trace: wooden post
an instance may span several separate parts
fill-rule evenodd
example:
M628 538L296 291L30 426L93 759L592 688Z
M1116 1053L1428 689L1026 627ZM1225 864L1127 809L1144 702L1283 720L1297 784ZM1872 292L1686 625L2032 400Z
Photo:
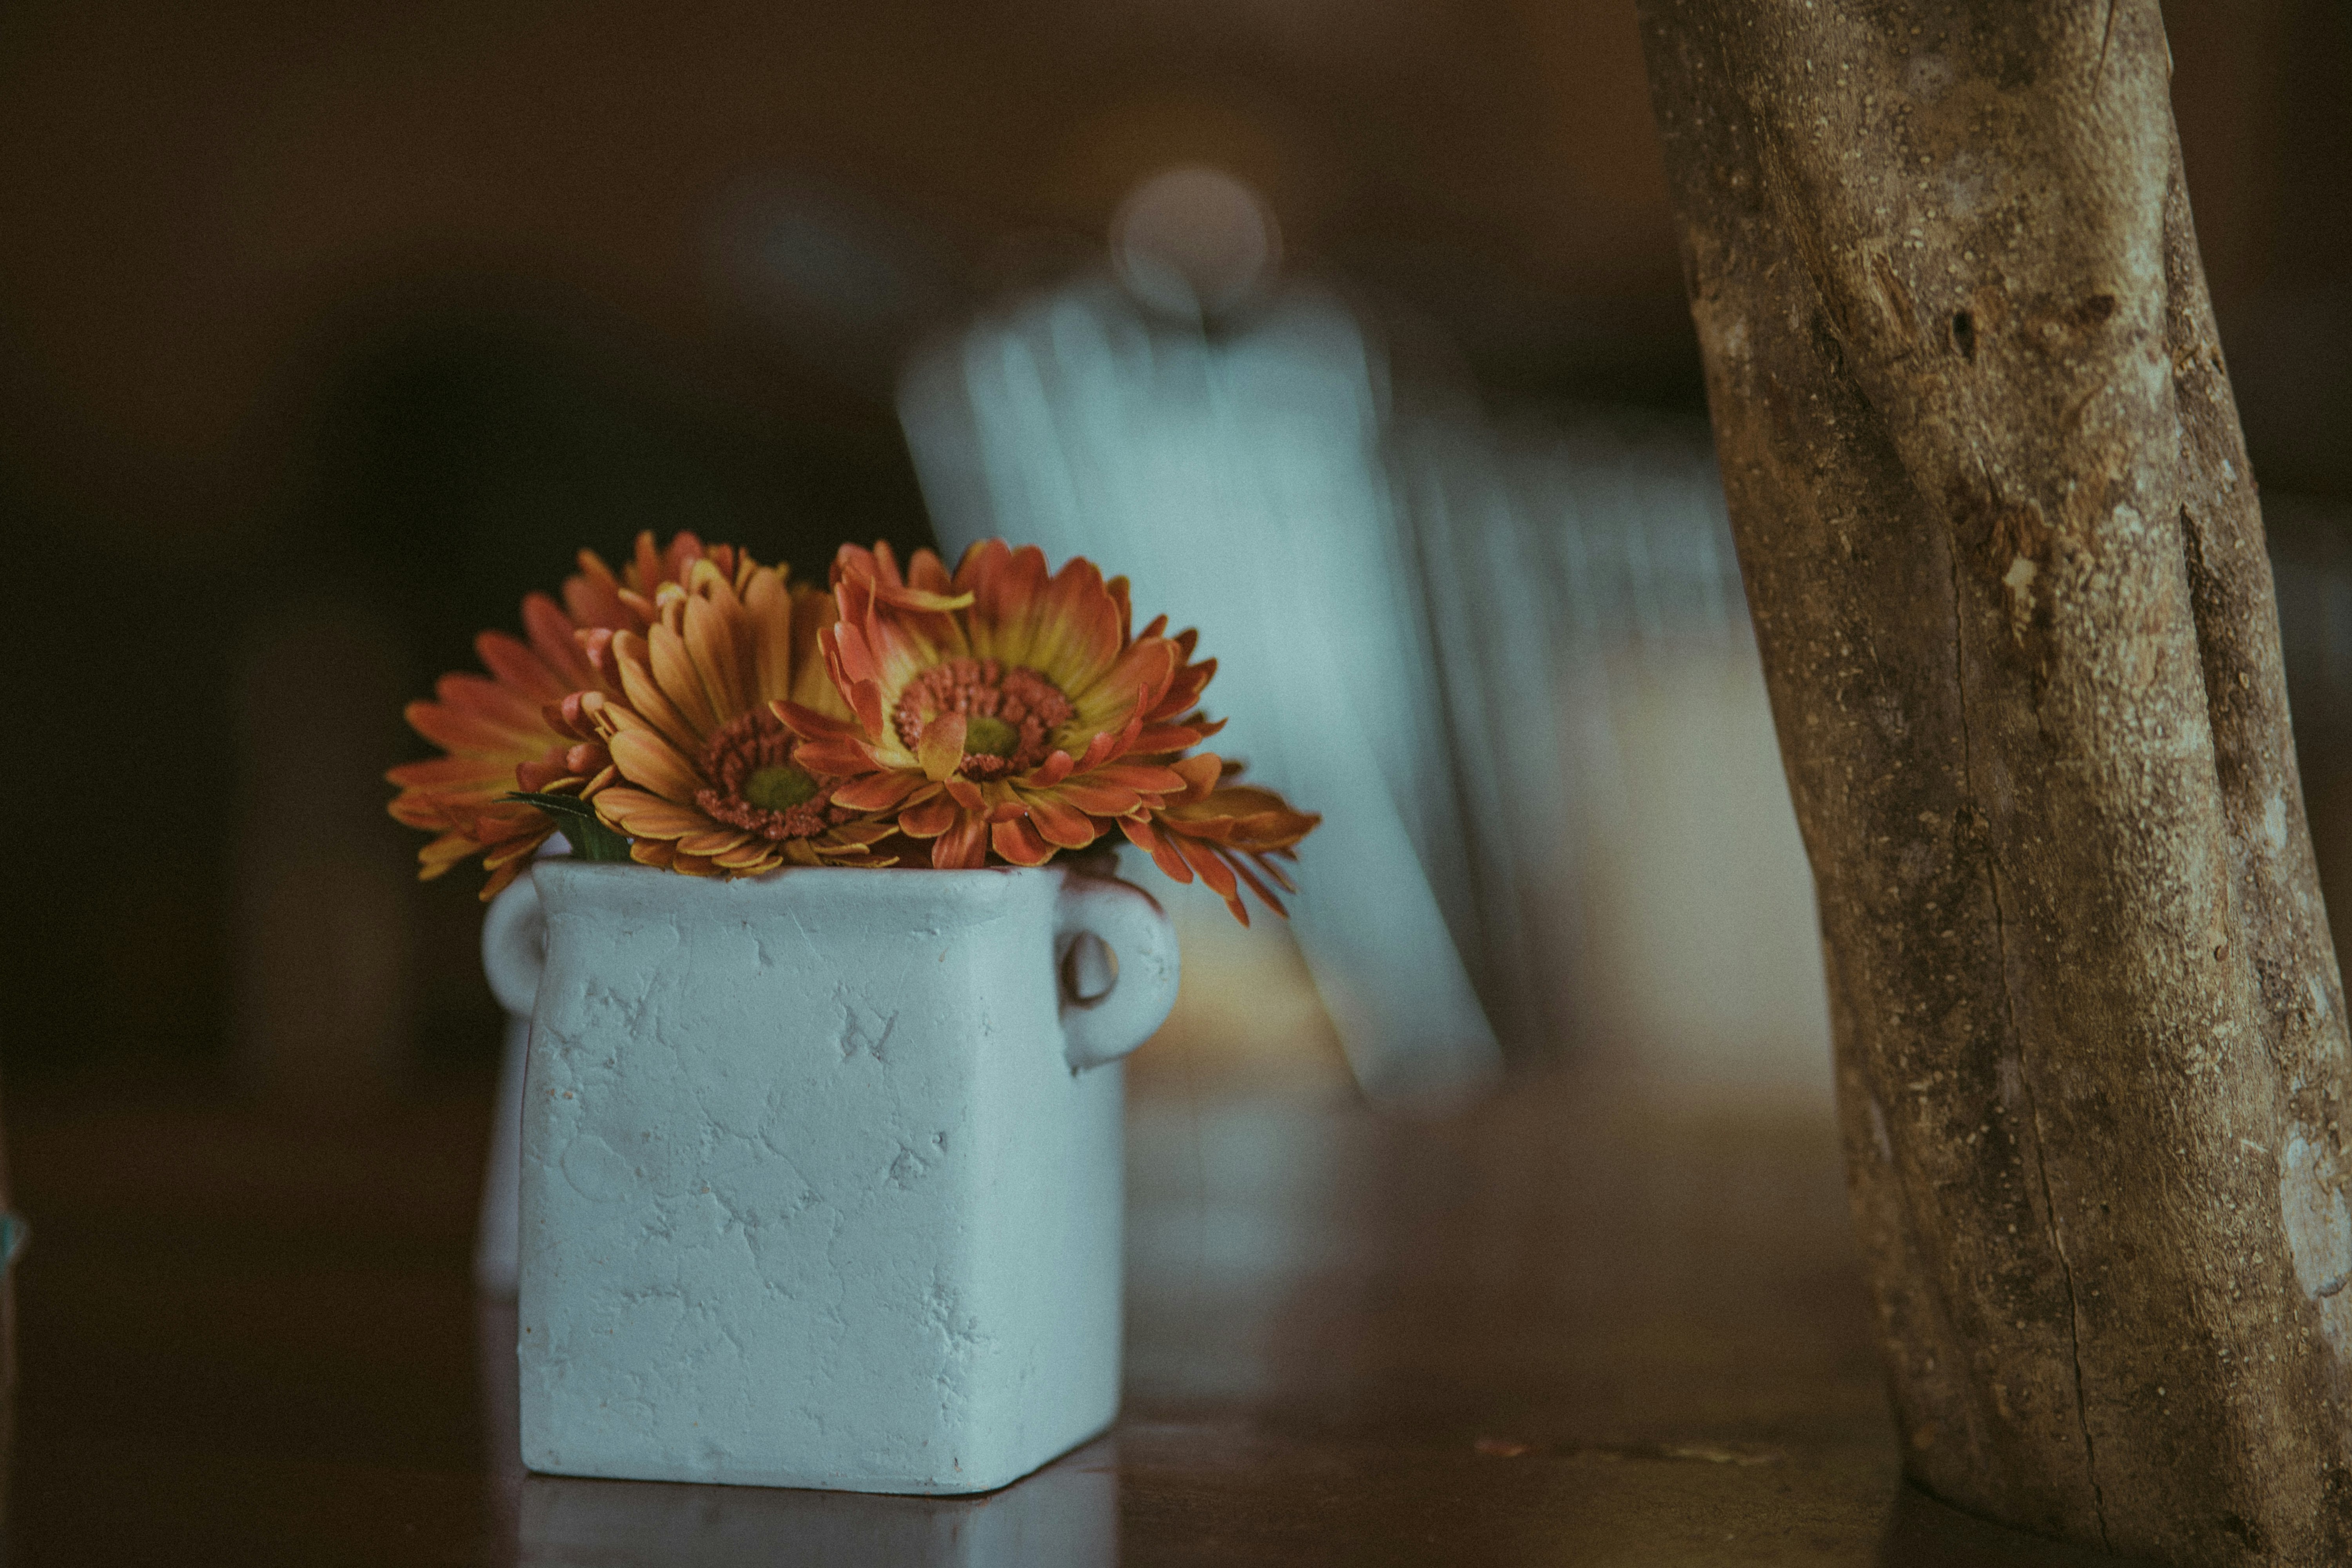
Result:
M2346 1357L2352 1348L2352 1214L2345 1196L2346 1026L2295 772L2262 526L2194 241L2168 100L2169 60L2156 3L1642 0L1642 22L1727 489L1788 773L1820 893L1852 1202L1872 1275L1889 1380L1911 1478L1959 1508L2051 1535L2174 1563L2339 1563L2352 1559L2352 1464Z

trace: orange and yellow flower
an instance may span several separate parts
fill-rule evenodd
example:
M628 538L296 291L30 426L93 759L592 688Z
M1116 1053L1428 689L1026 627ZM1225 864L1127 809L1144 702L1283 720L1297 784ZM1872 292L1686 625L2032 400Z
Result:
M430 880L478 852L491 876L481 895L487 900L511 881L554 828L553 818L530 805L502 798L517 791L592 795L611 779L610 759L596 738L559 729L547 711L577 689L600 684L576 638L574 623L544 595L533 593L522 605L528 641L488 630L475 643L488 676L453 671L436 684L435 700L413 702L405 711L410 725L447 754L394 768L386 777L402 790L389 808L397 821L438 834L419 854L421 877Z
M661 550L646 533L618 574L585 550L557 602L536 593L523 602L524 639L489 631L476 645L488 675L450 674L408 712L410 723L447 754L393 770L394 817L438 835L419 855L427 879L478 852L490 874L484 899L508 886L556 826L555 818L513 794L579 795L641 864L695 875L751 876L791 865L1035 866L1119 831L1178 881L1203 880L1245 925L1244 885L1282 913L1274 888L1293 889L1280 865L1319 821L1266 788L1234 782L1239 765L1192 749L1220 729L1198 707L1215 661L1194 661L1195 633L1168 634L1165 616L1134 631L1127 584L1078 557L1050 573L1041 551L988 541L971 549L952 574L932 552L917 551L904 574L887 545L840 550L830 593L792 587L785 569L681 532ZM591 823L592 854L619 854Z
M696 875L752 876L789 864L891 865L875 847L893 833L888 820L837 801L835 781L816 775L801 756L808 743L784 727L772 707L788 701L814 715L846 718L814 648L834 612L831 597L820 590L790 588L785 567L763 568L740 552L723 559L713 551L652 595L646 624L596 641L594 652L610 690L583 693L574 707L605 741L619 777L594 797L600 819L632 840L631 857L641 863Z
M1181 883L1191 883L1196 873L1245 927L1250 920L1238 890L1244 882L1278 915L1287 912L1267 883L1296 892L1295 885L1274 859L1296 859L1295 847L1321 822L1319 815L1297 812L1277 793L1259 786L1224 782L1239 772L1238 766L1208 752L1174 762L1172 768L1186 779L1186 792L1162 806L1118 821L1126 837L1150 854L1160 870Z
M952 575L930 551L918 551L903 575L888 546L842 548L832 574L840 618L817 638L845 714L834 717L798 699L777 703L775 712L802 741L805 766L840 778L832 798L855 809L894 814L898 831L929 844L932 867L979 868L991 858L1027 867L1093 843L1117 820L1182 796L1187 781L1164 762L1214 731L1192 711L1214 665L1192 663L1192 636L1166 637L1164 617L1133 634L1126 579L1104 580L1093 563L1076 557L1049 574L1041 551L990 541L972 546Z
M436 683L436 699L410 703L405 715L412 727L447 754L392 769L386 777L402 790L389 808L398 821L438 835L419 852L421 879L433 879L478 853L490 875L480 895L487 901L514 879L557 826L551 816L505 796L516 792L594 796L615 777L601 736L563 710L566 699L587 690L619 695L598 669L598 654L616 631L643 630L653 620L653 597L663 582L679 582L707 552L694 533L681 532L659 551L649 532L639 534L632 560L618 577L591 551L580 552L580 572L565 582L562 609L545 594L532 593L522 603L525 640L497 631L484 632L475 645L488 676L453 671ZM736 552L722 544L709 552L731 571Z

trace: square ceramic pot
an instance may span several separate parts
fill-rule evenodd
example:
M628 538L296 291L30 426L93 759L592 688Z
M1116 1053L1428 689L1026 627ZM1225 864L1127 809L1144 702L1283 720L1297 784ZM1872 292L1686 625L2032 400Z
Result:
M918 1493L970 1493L1003 1486L1108 1427L1117 1411L1120 1367L1122 1057L1159 1026L1175 995L1174 935L1155 902L1127 884L1049 868L966 871L810 869L731 882L552 859L533 871L547 928L543 973L506 977L502 991L535 994L522 1113L519 1321L522 1460L547 1473ZM1084 981L1097 941L1118 958L1107 992Z

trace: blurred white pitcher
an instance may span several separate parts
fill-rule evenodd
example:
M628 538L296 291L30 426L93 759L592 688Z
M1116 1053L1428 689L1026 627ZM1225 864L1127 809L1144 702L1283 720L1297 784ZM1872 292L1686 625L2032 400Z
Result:
M1221 668L1207 701L1232 722L1214 745L1325 822L1301 847L1297 936L1360 1082L1384 1098L1458 1093L1498 1070L1497 1044L1456 949L1442 899L1461 892L1464 850L1443 705L1404 530L1384 469L1382 370L1350 311L1327 294L1295 285L1250 318L1206 332L1199 324L1151 319L1107 278L1014 302L914 361L900 384L900 414L937 529L950 553L992 534L1041 545L1052 560L1082 553L1137 584L1137 611L1197 627Z

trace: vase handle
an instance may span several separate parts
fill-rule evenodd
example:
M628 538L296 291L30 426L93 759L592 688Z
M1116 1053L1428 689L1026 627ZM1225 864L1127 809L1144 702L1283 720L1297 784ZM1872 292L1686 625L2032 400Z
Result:
M494 997L508 1014L527 1019L531 1016L541 974L545 963L547 928L540 895L528 871L498 895L486 912L481 940L484 971Z
M1164 1021L1175 1002L1179 973L1178 946L1173 926L1156 900L1138 887L1112 879L1066 874L1058 902L1055 953L1066 1058L1073 1072L1117 1060L1140 1046ZM1092 994L1084 972L1102 973L1100 954L1087 940L1110 950L1118 968L1107 987Z

